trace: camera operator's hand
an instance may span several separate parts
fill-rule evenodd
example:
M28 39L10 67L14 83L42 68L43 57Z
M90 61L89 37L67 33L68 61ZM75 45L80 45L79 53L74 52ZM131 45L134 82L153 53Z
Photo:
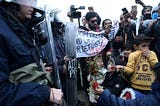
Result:
M71 16L71 12L67 12L67 16L69 17L71 22L73 22L73 18Z
M49 101L53 103L60 104L61 105L62 104L62 100L63 94L61 90L62 89L50 88L50 96Z

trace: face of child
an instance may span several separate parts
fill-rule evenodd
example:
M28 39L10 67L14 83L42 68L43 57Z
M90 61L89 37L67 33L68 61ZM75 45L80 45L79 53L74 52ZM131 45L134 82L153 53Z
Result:
M98 61L97 59L97 64L99 67L103 67L103 62L100 58Z
M149 43L142 43L138 46L138 50L141 50L142 52L143 53L149 50Z

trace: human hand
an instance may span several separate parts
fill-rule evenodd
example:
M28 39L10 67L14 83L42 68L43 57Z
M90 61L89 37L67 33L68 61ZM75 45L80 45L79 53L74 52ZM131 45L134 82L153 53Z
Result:
M63 73L66 73L67 71L67 67L65 63L63 66Z
M64 60L65 62L70 60L72 58L67 57L69 56L64 56Z
M114 72L116 67L113 65L109 64L107 67L108 71L110 72Z
M146 50L142 50L142 56L146 56L146 57L150 54L150 50L148 49L144 49Z
M62 89L50 88L50 96L49 101L53 103L55 103L61 105L62 104L62 100L63 94L61 90Z
M53 68L51 64L43 63L44 66L46 71L49 72L53 72Z
M116 65L115 68L116 66L116 70L117 72L123 70L124 68L124 66L120 65Z
M98 86L95 90L95 94L100 95L104 90L102 86Z
M53 72L53 67L51 66L46 66L45 68L47 72Z

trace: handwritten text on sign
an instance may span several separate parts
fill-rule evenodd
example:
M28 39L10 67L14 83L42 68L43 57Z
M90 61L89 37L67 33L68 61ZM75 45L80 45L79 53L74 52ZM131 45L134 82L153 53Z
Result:
M89 31L85 31L80 29L77 31L76 38L76 57L89 57L94 56L100 52L104 49L108 42L108 40L106 39L102 33L100 33Z

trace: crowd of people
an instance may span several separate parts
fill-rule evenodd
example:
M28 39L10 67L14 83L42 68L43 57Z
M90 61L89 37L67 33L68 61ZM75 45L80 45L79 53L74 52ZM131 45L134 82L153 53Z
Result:
M137 17L137 6L136 5L132 6L132 10L130 12L125 8L122 9L122 14L120 14L119 28L118 28L117 32L115 31L115 33L112 33L112 31L114 29L114 23L112 22L112 19L105 19L102 21L102 25L99 24L99 16L95 11L88 11L85 16L83 16L83 19L82 21L84 24L82 26L80 26L80 28L88 31L95 31L95 32L103 33L105 37L109 40L108 44L106 45L105 49L104 48L102 52L95 56L95 57L80 58L80 64L82 64L81 67L83 71L82 74L84 74L83 79L84 80L84 88L87 89L89 88L89 91L91 91L91 86L94 89L94 96L93 95L93 90L92 93L89 92L90 106L99 105L106 106L106 105L132 105L133 104L139 103L137 105L142 103L143 104L146 100L143 101L142 99L138 100L137 99L145 96L145 97L151 94L152 95L153 92L152 92L153 87L152 87L152 83L154 83L155 79L157 76L155 76L155 70L158 70L158 69L154 69L155 64L157 64L159 62L160 58L159 58L159 33L158 29L159 29L159 14L160 14L160 4L157 4L157 6L153 7L149 5L145 5L141 0L137 1L136 3L142 6L143 7L141 17ZM133 96L130 91L125 90L126 88L131 88L133 94L134 93L134 98L136 102L133 101L127 102L128 101L124 102L123 100L119 100L118 97L127 100L126 99L133 99ZM99 67L103 67L103 68L99 68L97 69L98 66L97 65L100 62L98 60L95 59L100 55L103 61L103 66L99 66ZM111 95L114 95L115 98L114 99L107 100ZM155 100L153 104L151 102L150 105L156 104L159 104L159 102ZM100 78L99 72L104 77L100 79L97 79L97 78ZM103 75L104 68L107 69L107 72ZM130 96L128 97L127 92L130 92ZM91 75L94 76L94 78L91 78ZM95 100L95 98L99 98L99 99ZM142 102L140 103L139 101L142 100ZM88 77L91 79L86 79ZM113 60L112 62L110 60ZM103 82L100 81L103 80ZM95 85L96 85L96 88L95 88ZM123 91L125 91L125 93Z
M103 50L95 56L89 57L82 57L78 58L78 71L81 71L77 82L78 89L83 89L88 97L89 106L105 106L110 105L128 106L132 105L141 106L156 106L160 105L159 97L160 73L160 22L160 4L154 7L147 5L140 0L136 0L136 4L143 6L141 17L137 17L137 9L136 5L132 6L132 10L130 12L125 8L122 9L122 14L120 14L120 21L117 25L119 26L115 28L115 23L110 19L107 18L102 21L99 14L95 11L93 6L89 7L86 15L81 17L83 25L79 25L79 29L101 33L109 41ZM64 31L65 26L64 23L55 21L51 23L55 48L56 57L57 63L56 63L62 85L62 89L55 87L54 80L55 68L53 64L51 53L47 51L51 49L48 45L48 37L41 33L35 33L34 26L44 20L44 11L37 9L35 0L14 0L10 1L4 0L0 0L0 75L0 105L5 106L50 106L55 104L59 105L63 105L63 99L67 100L66 92L67 62L70 59L66 56ZM73 22L72 12L67 14ZM42 15L41 17L36 17L36 12ZM81 105L86 106L85 102L77 105ZM131 91L124 90L128 87ZM84 84L79 84L79 82Z

